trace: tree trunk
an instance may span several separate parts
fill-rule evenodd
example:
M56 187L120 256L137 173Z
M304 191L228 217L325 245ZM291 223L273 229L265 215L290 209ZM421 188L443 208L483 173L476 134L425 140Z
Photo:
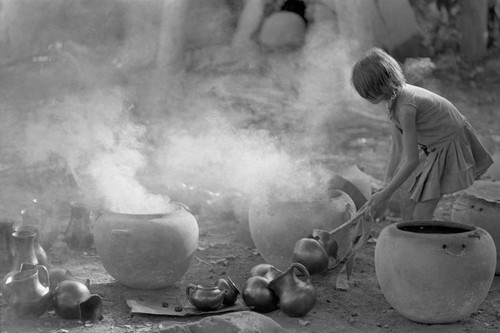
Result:
M184 69L184 63L183 65L185 37L184 34L185 30L184 28L189 0L163 0L162 19L159 44L159 48L157 58L157 65L158 69L166 74L176 74Z
M465 60L472 61L480 60L486 52L487 42L487 12L488 0L462 0L461 3L462 16L461 29L462 36L461 43L461 53Z

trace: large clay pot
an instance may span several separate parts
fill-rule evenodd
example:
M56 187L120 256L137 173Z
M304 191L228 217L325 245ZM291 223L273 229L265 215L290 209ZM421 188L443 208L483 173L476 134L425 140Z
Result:
M256 200L250 205L249 214L249 221L250 231L257 250L267 262L282 270L288 268L292 262L292 256L296 242L311 235L314 229L331 230L348 220L356 211L354 202L346 193L337 190L329 200L303 201ZM339 248L339 257L343 255L349 248L349 238L339 233L336 237Z
M500 275L500 225L499 221L500 209L500 183L487 181L476 181L472 186L461 194L453 203L450 217L452 221L468 224L475 225L485 229L493 237L497 251L497 256L496 275Z
M193 215L180 206L175 206L170 213L145 215L106 212L98 218L94 227L94 239L97 252L104 267L109 274L121 283L132 288L145 289L157 289L169 286L180 280L189 268L198 245L199 230L197 222Z
M477 309L486 297L493 280L496 261L496 252L494 243L490 235L482 228L454 222L436 221L410 221L392 224L383 229L379 236L375 250L375 268L378 281L382 292L389 304L402 315L413 321L430 324L452 323L466 317Z

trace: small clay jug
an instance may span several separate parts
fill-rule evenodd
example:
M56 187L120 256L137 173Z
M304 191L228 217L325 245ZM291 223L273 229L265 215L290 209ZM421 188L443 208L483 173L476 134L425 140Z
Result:
M301 317L307 314L316 304L316 293L314 288L310 281L310 276L305 266L298 263L293 263L290 267L279 276L270 282L268 287L278 295L280 308L286 314L291 317ZM303 281L297 277L295 270L298 270L301 274L305 276L305 281Z
M73 202L71 204L71 211L70 220L64 234L64 239L69 247L75 250L87 250L94 247L94 239L92 231L92 225L90 217L90 210L81 203Z
M310 238L302 238L296 242L293 252L292 258L292 262L299 263L305 266L310 274L314 274L323 272L328 268L329 260L328 254L320 243L316 239Z
M240 293L233 281L228 277L224 278L220 278L218 281L216 286L220 289L223 290L227 291L225 295L223 300L223 304L229 306L233 305L236 301L239 294Z
M264 263L263 264L259 264L254 266L250 271L251 276L261 276L265 278L269 281L273 280L275 278L283 272L272 265Z
M43 247L41 245L39 239L39 227L35 225L22 225L15 227L15 231L20 232L34 232L35 234L33 245L35 253L35 255L39 264L49 267L49 263L47 254ZM14 247L13 252L17 249Z
M78 281L85 284L89 289L90 285L90 280L88 279L84 280L74 277L72 273L67 269L60 267L53 267L48 270L48 271L50 283L50 290L53 291L57 286L60 282L68 280L77 281Z
M269 280L262 276L256 275L249 278L246 282L243 289L242 293L242 297L246 305L255 311L262 313L266 313L275 310L278 306L279 301L278 297L274 291L268 288Z
M311 236L314 239L318 241L325 250L328 255L329 256L335 258L338 262L339 258L337 253L339 248L337 241L336 241L331 233L327 231L319 229L314 229Z
M216 286L206 286L190 284L186 287L186 294L188 301L198 309L202 311L212 311L220 308L224 300L225 295L227 294L227 290L223 290Z
M43 280L48 281L48 272L44 266L39 265L38 267L24 270L17 272L11 276L11 278L7 285L9 292L9 297L8 301L9 307L17 316L39 316L45 312L48 308L48 304L44 298L49 292L49 285L47 282L44 286L40 281L39 276L40 271L44 276Z
M62 319L79 319L84 323L89 321L92 322L103 319L102 312L102 298L96 294L91 294L87 286L82 282L75 280L65 280L60 282L52 292L51 295L51 301L55 311Z

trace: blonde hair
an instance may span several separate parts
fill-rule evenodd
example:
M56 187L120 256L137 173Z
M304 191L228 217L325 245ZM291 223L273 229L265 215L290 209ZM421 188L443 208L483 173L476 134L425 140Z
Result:
M406 81L402 69L397 61L383 50L379 48L372 48L363 55L355 64L352 71L351 83L359 95L366 99L374 99L383 94L385 99L390 99L399 92Z

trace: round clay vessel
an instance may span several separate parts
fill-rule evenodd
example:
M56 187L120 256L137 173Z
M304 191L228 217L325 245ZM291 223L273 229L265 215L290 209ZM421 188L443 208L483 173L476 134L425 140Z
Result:
M464 318L477 310L486 297L493 280L496 262L496 252L494 243L490 235L482 228L459 223L443 221L410 221L391 224L383 229L379 236L375 250L375 267L377 279L383 294L393 308L408 319L421 323L434 324L452 323Z
M485 181L477 181L467 190L462 193L455 201L452 206L450 217L452 221L478 226L486 230L492 237L495 243L497 254L497 262L495 274L500 276L500 225L499 221L500 209L500 183ZM481 193L482 189L486 193Z
M296 47L302 45L304 41L306 29L305 21L297 14L289 11L280 11L272 14L265 19L259 33L259 40L262 45L273 48L278 47Z
M141 289L157 289L169 286L180 280L189 268L198 244L199 231L197 222L193 215L180 206L174 206L173 211L163 214L152 214L146 215L105 212L97 220L94 227L94 237L97 253L105 269L110 275L121 283L129 287Z
M251 235L257 249L266 261L282 271L290 266L295 245L298 240L309 237L315 229L331 230L348 220L356 211L354 201L344 192L336 190L330 200L300 201L258 200L253 201L249 209L249 223ZM335 235L339 248L338 254L341 258L347 251L350 245L346 230Z

